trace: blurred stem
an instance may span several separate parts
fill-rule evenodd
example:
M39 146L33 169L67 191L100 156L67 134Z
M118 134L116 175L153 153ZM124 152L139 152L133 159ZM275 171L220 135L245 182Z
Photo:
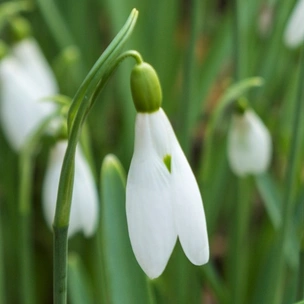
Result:
M299 270L298 277L298 285L297 296L297 300L299 301L303 299L304 299L304 248L302 248L300 252Z
M241 63L240 56L241 52L240 31L240 26L239 9L238 0L234 0L232 1L233 9L233 35L234 51L234 55L235 75L235 80L237 81L241 79Z
M3 233L2 214L0 214L0 303L6 303L5 299L6 299L5 279L5 272L4 268L5 268L4 254L3 250L4 246Z
M18 253L19 261L21 286L20 287L20 299L22 303L29 304L35 303L33 271L33 243L31 237L31 204L32 184L33 172L32 153L26 149L21 151L19 163L20 188L19 193L19 206L18 210L19 214L19 255Z
M108 303L110 302L108 292L109 291L108 286L108 282L106 277L105 268L105 260L102 248L103 241L102 236L100 232L100 228L99 228L98 229L96 236L94 240L94 246L96 251L95 258L96 258L95 262L96 268L95 266L95 271L97 282L99 286L97 290L97 296L100 303ZM102 225L99 222L99 227Z
M67 26L56 5L54 0L37 0L37 3L45 20L46 21L51 32L59 47L63 49L71 45L75 45L74 40Z
M33 156L38 143L43 133L44 133L50 122L53 118L59 115L59 112L54 112L43 120L34 133L26 142L23 148L20 152L19 161L19 169L20 185L18 201L19 232L19 255L20 277L21 283L20 290L21 302L27 304L31 304L35 303L33 260L33 244L31 236L31 210L32 206L31 203L33 172Z
M232 243L231 258L232 264L230 269L231 277L231 287L232 291L231 298L231 303L236 304L240 304L244 303L244 279L246 276L244 273L245 262L244 257L244 242L247 232L248 214L247 210L250 202L248 200L246 196L248 178L244 177L245 178L239 178L238 185L238 198L236 204L235 225L233 226L232 237ZM235 80L238 81L242 79L245 65L242 36L241 9L241 0L233 0L233 32L235 75Z
M201 272L206 280L213 290L218 300L218 303L224 304L228 303L228 291L226 287L215 269L214 264L213 265L211 261L210 262L202 267L202 272Z
M21 280L20 292L21 302L27 304L31 304L35 303L33 260L33 242L31 236L31 211L32 207L31 202L33 174L33 156L38 142L45 131L51 120L60 113L56 112L46 117L38 127L35 132L26 142L19 155L19 169L20 185L18 201L19 233L19 251L20 282Z
M304 47L301 49L300 70L298 82L298 89L293 116L293 122L291 142L287 168L285 185L286 185L283 199L282 218L282 224L280 228L278 239L278 248L281 248L277 255L277 262L274 271L274 281L270 282L274 289L272 294L274 299L270 303L281 303L283 287L282 287L284 276L285 266L284 252L283 248L285 248L288 238L289 225L292 221L294 202L294 197L295 187L297 183L297 164L298 154L302 152L300 148L301 140L300 123L302 111L303 95L304 69Z
M185 60L183 78L183 85L181 103L181 109L180 114L182 119L180 121L182 122L181 129L182 131L180 141L181 139L181 144L184 149L186 155L188 155L190 142L189 140L190 130L190 122L193 102L192 100L194 84L196 73L195 73L197 64L196 47L200 32L202 16L204 9L203 5L206 6L206 1L192 0L190 21L191 20L190 36Z
M241 32L241 28L240 7L240 0L233 0L232 4L233 6L233 33L234 53L235 74L235 80L238 81L242 78L242 65L244 64L242 55L243 53L242 49Z
M251 192L249 188L251 184L249 177L241 177L238 181L238 196L235 208L235 225L233 225L232 237L233 237L232 241L231 260L232 261L230 270L232 283L232 294L231 303L236 304L240 304L245 303L244 298L246 283L243 279L249 277L245 274L246 256L247 251L246 244L247 237L250 209L250 192Z
M59 304L66 303L67 289L66 282L67 284L67 259L68 237L68 226L62 227L57 227L53 224L54 234L54 253L53 251L54 259L54 269L53 267L54 272L53 276L54 280L54 303Z

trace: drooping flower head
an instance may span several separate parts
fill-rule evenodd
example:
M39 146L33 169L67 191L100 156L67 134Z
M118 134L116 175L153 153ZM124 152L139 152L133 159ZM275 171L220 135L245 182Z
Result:
M35 131L42 121L56 109L55 105L49 102L42 101L43 98L57 94L58 90L55 78L38 45L33 38L26 38L16 43L12 48L11 53L0 60L0 83L1 87L0 94L0 116L3 130L6 137L12 147L15 151L19 151L31 134Z
M209 248L205 217L202 200L198 186L192 171L175 135L171 125L161 106L161 90L157 75L153 68L144 62L134 67L131 77L131 86L132 94L137 113L135 125L135 140L134 151L128 175L126 194L126 205L128 228L132 247L137 260L141 267L150 278L157 278L164 270L172 252L178 237L186 255L193 264L201 265L207 262L209 258Z
M77 147L75 157L75 166L74 183L69 228L68 232L70 237L81 230L87 238L90 236L96 231L98 220L98 209L99 211L98 195L93 176L88 163L79 146ZM67 140L62 140L57 142L51 151L43 185L43 211L46 221L50 228L52 227L56 206L56 201L60 176L63 161L67 145Z
M269 166L271 158L272 146L270 133L262 121L252 109L245 109L244 112L235 113L232 119L228 135L228 158L231 169L237 176L244 176L250 174L259 174L265 172Z
M284 41L287 46L291 48L294 48L299 46L304 40L304 0L298 0L289 18L284 34Z

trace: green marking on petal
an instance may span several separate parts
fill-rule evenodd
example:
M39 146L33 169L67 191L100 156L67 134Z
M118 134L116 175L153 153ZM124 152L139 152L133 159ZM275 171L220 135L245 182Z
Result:
M171 155L168 154L164 156L163 161L167 168L170 173L171 173Z

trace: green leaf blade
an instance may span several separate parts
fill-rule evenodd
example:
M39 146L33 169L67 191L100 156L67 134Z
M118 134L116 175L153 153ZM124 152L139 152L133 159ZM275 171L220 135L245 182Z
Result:
M134 256L129 239L125 209L125 192L126 178L125 173L118 159L112 155L107 155L102 165L101 176L102 218L101 217L102 233L102 246L104 254L105 268L109 292L110 303L117 304L150 303L150 298L148 284L147 280L143 272L140 268Z

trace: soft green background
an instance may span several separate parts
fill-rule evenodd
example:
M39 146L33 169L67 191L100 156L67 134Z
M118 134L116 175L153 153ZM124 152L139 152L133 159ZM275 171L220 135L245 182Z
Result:
M86 240L79 234L70 241L69 280L68 296L70 303L143 303L181 303L258 304L293 303L304 298L303 286L304 160L304 112L297 110L298 82L300 49L288 49L283 43L283 33L289 15L296 1L288 0L254 0L238 1L238 19L234 10L235 1L161 0L148 1L114 0L38 0L22 2L30 4L30 8L20 12L31 24L33 33L55 73L62 93L72 97L91 67L121 27L134 6L139 10L139 19L125 49L136 49L158 72L163 92L163 107L169 117L197 178L204 202L211 248L210 261L206 266L197 267L189 264L178 243L163 276L151 282L147 279L137 264L130 248L124 212L124 196L125 178L133 152L135 110L132 103L129 81L130 72L134 62L130 59L121 64L99 96L88 118L88 127L93 158L93 167L96 174L96 185L100 188L101 210L99 230L95 237ZM223 108L212 131L208 131L219 103L235 81L257 76L264 78L264 85L251 88L244 93L255 110L270 130L273 143L273 158L269 172L261 176L238 179L229 169L226 156L226 136L232 112L231 104ZM20 226L17 213L18 181L17 158L0 131L0 271L2 275L0 303L25 303L19 288L20 276L18 241ZM52 235L46 226L41 211L41 185L45 170L50 141L46 139L35 159L32 201L31 243L34 257L33 276L28 278L34 282L37 303L52 303ZM299 145L295 154L295 171L285 179L291 165L290 155L294 135L293 124L296 112L300 112ZM288 215L288 236L283 249L279 244L282 222ZM283 213L286 194L291 189L292 210L290 215ZM110 152L120 158L121 164L112 159L101 168L102 160ZM9 43L8 31L4 24L0 33L2 39ZM261 29L261 16L270 17L269 27ZM278 260L284 265L281 286L278 277ZM235 43L235 26L238 20L239 43ZM239 66L237 79L235 71L236 62ZM300 89L302 93L303 82L301 78ZM4 11L0 6L0 18ZM284 259L278 259L282 251Z

